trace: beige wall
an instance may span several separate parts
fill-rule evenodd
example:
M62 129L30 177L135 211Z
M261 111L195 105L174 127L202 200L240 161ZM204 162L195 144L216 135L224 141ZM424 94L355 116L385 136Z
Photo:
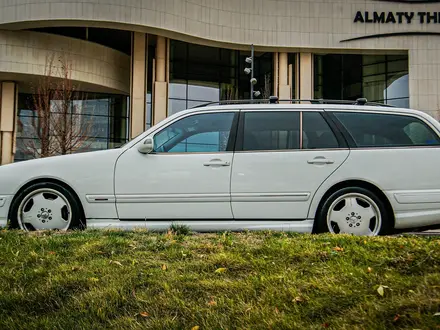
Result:
M409 80L410 106L414 108L423 110L429 113L436 118L440 120L440 35L435 42L432 38L419 36L416 42L420 48L410 49L409 54Z
M165 33L175 33L233 44L251 44L277 47L350 48L400 48L405 42L400 39L347 43L340 43L341 40L376 33L386 33L400 31L424 31L439 32L438 25L402 24L353 24L356 11L439 11L439 3L425 4L402 4L394 2L371 0L311 0L307 1L289 0L284 1L274 0L93 0L86 2L78 0L68 2L61 0L0 0L0 24L7 24L53 20L81 21L82 25L88 21L105 24L110 22L134 26L161 30Z
M288 65L288 53L284 52L280 52L282 53L278 53L278 74L277 72L278 80L278 95L280 99L290 99L292 98L291 91L291 85L289 85L289 79L288 72L289 74Z
M299 99L313 99L314 97L313 92L314 94L313 85L313 54L309 53L298 53L299 61L298 59L300 72L299 81Z
M9 78L22 82L31 81L33 77L44 74L45 70L46 56L52 53L58 55L64 52L72 65L72 79L78 82L80 87L95 89L99 86L99 91L104 91L121 93L129 93L130 67L130 56L106 47L93 43L76 39L42 33L19 31L0 31L0 80L4 80L4 74Z
M2 82L0 85L0 100L1 98L0 107L0 165L11 163L14 158L15 150L14 146L16 123L16 111L17 89L15 82Z
M152 33L194 42L238 48L248 48L251 43L255 45L257 50L265 49L280 52L351 52L362 53L399 51L409 53L410 65L410 92L411 106L432 113L440 110L440 36L398 36L343 42L343 40L368 35L401 32L440 32L440 24L419 24L417 15L411 24L365 24L352 22L357 11L367 11L440 12L440 3L405 4L392 1L362 0L284 0L110 0L72 1L68 2L60 0L0 0L0 28L16 29L24 27L68 24L83 26L105 26ZM123 87L119 79L109 78L108 83Z
M147 42L147 35L144 33L137 32L133 34L132 43L131 70L130 112L131 124L130 135L132 139L142 133L145 129L146 117L146 101L147 79L147 57L148 55L146 46Z
M168 47L168 42L166 38L158 36L157 41L156 47L155 70L155 76L154 91L153 100L154 104L153 109L153 125L158 123L167 117L168 101L168 85L167 68L167 64L169 60L167 54L168 54L167 45Z

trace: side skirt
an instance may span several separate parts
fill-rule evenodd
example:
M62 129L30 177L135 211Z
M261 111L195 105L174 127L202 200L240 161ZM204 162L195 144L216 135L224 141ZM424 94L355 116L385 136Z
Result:
M292 221L269 221L271 220L258 221L244 220L246 221L223 220L202 220L196 221L176 220L138 221L107 219L87 219L87 228L104 229L121 229L125 230L140 229L145 229L153 231L167 231L172 224L179 225L186 225L192 230L198 232L234 231L241 231L248 230L252 231L263 230L286 231L304 233L312 233L314 220Z

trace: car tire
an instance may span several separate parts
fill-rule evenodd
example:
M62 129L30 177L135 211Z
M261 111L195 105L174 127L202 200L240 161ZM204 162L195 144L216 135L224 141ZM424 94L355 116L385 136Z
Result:
M27 231L38 230L58 230L81 229L85 229L85 220L80 202L74 193L60 184L52 182L40 182L31 185L18 193L12 203L9 214L10 224L11 228L19 228Z
M317 213L314 232L319 233L345 233L359 235L373 236L391 234L393 227L392 215L388 210L384 201L371 191L365 188L359 187L345 187L333 193L325 199Z

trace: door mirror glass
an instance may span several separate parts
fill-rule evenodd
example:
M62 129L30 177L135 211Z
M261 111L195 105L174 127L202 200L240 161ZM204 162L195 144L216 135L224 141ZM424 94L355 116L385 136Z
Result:
M147 137L138 147L138 151L143 154L148 154L152 152L154 148L154 141L152 137Z

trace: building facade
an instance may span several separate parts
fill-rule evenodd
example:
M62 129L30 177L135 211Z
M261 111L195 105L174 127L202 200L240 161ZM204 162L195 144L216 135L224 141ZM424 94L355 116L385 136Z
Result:
M244 71L252 44L255 48L254 73L257 83L254 87L264 97L276 95L283 99L298 98L355 99L363 96L369 100L422 110L438 118L440 109L440 1L333 0L92 0L88 2L47 0L0 0L0 162L4 164L36 157L28 147L38 144L37 124L39 119L35 107L36 87L46 73L48 55L67 56L71 64L71 79L76 83L78 96L75 100L77 121L91 123L87 151L117 147L173 113L203 103L228 99L246 99L250 97L249 77Z

